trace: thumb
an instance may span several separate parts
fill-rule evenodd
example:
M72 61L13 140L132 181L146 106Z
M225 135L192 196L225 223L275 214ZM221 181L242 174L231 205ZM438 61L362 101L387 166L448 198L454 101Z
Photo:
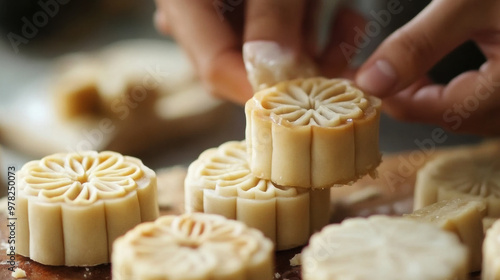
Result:
M358 86L369 93L381 97L393 95L407 87L424 75L427 71L443 57L471 36L473 28L470 19L470 10L476 10L469 5L475 1L453 0L437 0L432 2L418 15L410 22L396 31L385 40L364 64L357 73L355 80Z

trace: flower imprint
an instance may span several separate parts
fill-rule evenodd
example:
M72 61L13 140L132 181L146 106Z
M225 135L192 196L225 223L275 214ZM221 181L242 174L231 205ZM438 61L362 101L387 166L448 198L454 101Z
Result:
M267 180L255 177L250 170L246 150L246 142L229 141L216 148L209 149L201 154L198 159L189 166L185 182L185 206L187 212L199 212L222 215L230 219L235 219L260 230L275 243L278 250L285 250L305 244L311 233L321 228L328 223L330 202L329 201L329 189L321 190L313 190L295 187L284 187ZM290 232L295 232L291 236ZM263 214L266 218L262 219Z
M179 216L163 216L153 222L140 225L118 240L114 246L113 261L113 277L120 279L141 279L145 277L165 277L161 279L176 279L181 276L191 279L195 275L197 279L220 279L217 277L241 276L237 279L249 279L250 275L262 277L253 279L265 279L272 275L272 258L273 246L271 241L266 239L259 231L246 227L243 223L226 219L221 216L196 213Z
M275 197L293 197L303 193L307 192L307 189L303 189L291 187L285 187L273 184L271 181L257 178L251 173L247 159L246 147L244 142L229 142L222 145L217 149L210 150L201 155L199 160L204 163L198 171L198 175L204 182L204 189L208 189L215 190L218 195L229 197L236 197L259 200L268 199Z
M279 185L321 189L331 187L336 184L348 184L369 173L373 174L381 159L378 144L381 100L375 97L366 95L349 80L341 79L328 79L318 77L286 81L256 93L245 105L247 151L249 155L250 170L257 177L269 180Z
M350 81L341 79L308 79L304 80L298 80L285 84L280 84L267 90L268 94L259 101L263 109L267 110L273 120L278 123L286 122L298 126L313 125L329 127L337 126L354 119L361 119L364 115L364 111L369 107L370 103L362 91L354 87Z
M462 193L482 197L491 197L500 198L500 157L489 154L475 155L461 155L441 164L432 170L431 176L435 176L438 180L448 182L442 187L455 190Z
M78 153L61 153L48 156L42 159L26 163L19 172L18 177L19 190L16 203L16 216L19 221L16 230L17 253L45 265L88 266L109 263L113 241L140 223L155 220L159 214L156 177L155 172L144 165L139 159L112 152L102 152L89 151Z
M143 177L144 173L136 162L125 160L121 154L112 152L84 152L80 153L58 154L46 157L38 161L33 161L27 164L23 169L24 176L22 177L23 183L21 185L24 192L31 196L37 196L41 201L56 202L64 202L72 204L90 204L102 199L111 199L125 196L138 188L137 181Z

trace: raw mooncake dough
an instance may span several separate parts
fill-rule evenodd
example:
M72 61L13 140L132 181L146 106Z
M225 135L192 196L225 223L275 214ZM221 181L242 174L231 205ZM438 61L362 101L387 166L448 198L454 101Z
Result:
M340 79L310 78L287 81L258 92L246 104L246 131L250 168L255 176L272 181L279 185L318 188L331 187L335 184L347 184L366 174L374 171L381 161L381 156L378 146L380 109L381 103L380 99L366 95L347 80Z
M418 171L415 186L414 209L418 209L434 203L441 200L452 199L458 197L466 197L480 199L485 201L487 205L487 216L492 217L500 217L500 148L492 144L484 144L477 147L464 149L463 151L445 154L433 160L425 165L422 169Z
M481 275L483 280L500 280L500 222L496 221L492 226L486 233L486 237L483 244L483 264L482 271Z
M411 214L403 215L408 218L423 222L428 222L436 225L443 229L453 233L457 235L463 244L467 246L469 253L469 259L470 263L469 267L471 271L477 271L481 270L482 260L482 247L484 235L483 228L483 220L486 210L486 204L482 201L463 198L458 198L451 200L443 200L415 211Z
M252 174L248 165L245 141L232 141L224 144L217 148L213 148L204 152L189 166L185 184L186 212L202 212L222 215L228 218L241 221L252 227L259 229L268 237L275 242L278 250L288 249L305 244L312 233L328 223L330 203L329 198L329 189L320 190L292 187L282 187L268 180L259 179Z
M17 219L16 240L18 254L28 257L37 262L48 265L87 266L108 263L111 254L112 242L118 237L139 223L156 219L159 214L156 190L156 174L138 159L111 152L98 152L89 151L78 153L60 153L26 163L18 173Z
M273 279L274 264L273 259L274 252L272 242L257 230L249 228L241 222L230 220L218 215L212 215L200 213L193 213L180 216L162 216L153 222L143 223L116 240L113 247L112 264L112 275L115 280L182 280L186 279L209 280L226 280L230 279L247 280L258 280Z
M468 279L468 259L467 250L454 234L444 231L433 225L419 222L400 217L372 216L368 218L355 218L346 220L339 224L333 224L326 227L320 232L312 236L308 246L302 251L301 258L303 280L310 280L354 279L359 280L442 280L446 279L461 280Z
M61 65L57 75L54 75L50 88L54 95L55 109L58 114L64 119L68 119L83 115L100 115L103 104L101 100L97 84L98 78L102 71L101 67L98 60L80 54L66 57L63 62L64 67Z

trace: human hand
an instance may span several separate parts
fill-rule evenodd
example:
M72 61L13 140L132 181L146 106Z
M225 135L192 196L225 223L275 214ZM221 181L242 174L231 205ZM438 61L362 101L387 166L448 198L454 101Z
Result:
M348 63L338 45L342 42L352 43L355 34L354 27L363 25L364 21L362 17L350 10L344 9L340 10L333 25L331 40L320 54L315 44L317 11L319 1L303 0L226 0L197 0L193 1L181 0L156 0L157 6L155 21L157 28L165 34L172 35L185 49L192 60L202 80L210 92L216 95L241 104L245 103L253 94L252 89L248 81L242 57L242 47L245 42L262 41L271 41L277 43L281 48L298 57L304 53L314 59L323 76L332 77L340 76L346 69Z
M364 90L377 96L384 98L384 109L391 115L402 120L435 123L454 131L490 135L500 135L500 16L500 1L494 0L475 1L471 0L434 0L415 18L386 39L358 71L355 81ZM468 71L456 77L446 85L433 84L426 74L438 61L462 43L470 39L475 41L488 60L476 71Z

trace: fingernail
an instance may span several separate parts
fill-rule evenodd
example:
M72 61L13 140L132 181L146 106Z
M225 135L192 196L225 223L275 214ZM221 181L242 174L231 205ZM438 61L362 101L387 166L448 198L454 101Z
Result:
M271 86L282 80L286 80L288 78L286 73L290 68L294 68L295 60L295 55L291 50L284 48L277 43L272 41L250 41L243 44L243 58L249 81L255 91Z
M252 41L244 43L243 48L243 56L245 62L252 62L256 64L262 64L269 65L276 64L276 61L293 61L294 55L292 51L288 49L284 48L277 43L272 41Z
M303 77L310 77L317 76L318 72L314 64L312 59L301 54L297 54L291 49L284 47L273 41L250 41L243 44L243 56L245 67L247 71L249 80L255 91L271 86L282 81Z
M257 53L262 56L287 55L287 56L292 54L291 51L281 46L276 42L272 41L258 40L260 41L251 41L244 43L243 48L243 52L251 55L255 55ZM272 58L271 56L267 58Z
M371 94L378 96L383 96L388 94L391 89L397 81L397 76L396 72L392 66L388 61L382 59L377 61L369 68L360 74L356 79L356 84L361 88Z

